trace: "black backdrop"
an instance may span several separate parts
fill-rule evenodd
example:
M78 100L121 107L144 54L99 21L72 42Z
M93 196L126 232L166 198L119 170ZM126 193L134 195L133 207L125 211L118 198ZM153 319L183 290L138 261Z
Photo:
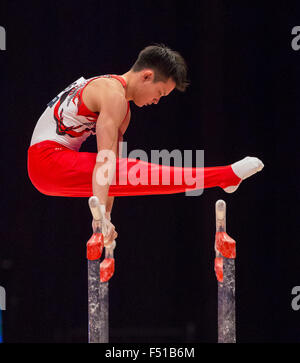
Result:
M49 101L68 84L82 75L86 77L108 73L122 74L130 68L142 48L154 42L162 42L181 52L187 60L191 85L185 94L174 93L154 107L140 110L132 104L132 120L125 138L128 143L128 150L143 149L150 155L151 150L205 150L205 166L226 165L249 155L260 157L266 166L263 172L243 183L235 194L229 195L218 189L208 189L199 197L187 197L183 194L164 196L116 198L112 217L119 234L116 256L116 272L110 285L111 342L217 342L217 286L213 268L215 223L214 204L220 197L228 203L227 230L237 241L237 337L239 342L299 342L300 311L291 309L292 287L300 285L298 266L300 254L299 242L298 137L299 53L291 49L292 27L299 25L300 6L292 2L267 3L240 1L197 0L175 1L159 0L27 2L10 0L0 2L0 24L6 29L7 51L0 51L2 159L0 285L6 287L7 309L4 313L4 342L87 342L87 271L84 246L91 234L90 215L86 199L46 197L35 190L27 176L27 151L34 126ZM82 150L96 151L95 138L84 143Z

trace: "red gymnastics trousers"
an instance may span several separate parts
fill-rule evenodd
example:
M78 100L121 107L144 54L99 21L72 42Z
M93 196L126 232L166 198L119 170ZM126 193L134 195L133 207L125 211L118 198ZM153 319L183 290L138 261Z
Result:
M164 166L133 159L120 158L122 159L117 159L115 180L118 181L110 186L109 193L110 196L128 196L151 195L180 193L196 189L198 185L195 180L195 175L199 175L204 179L201 188L207 188L218 187L225 188L231 186L237 185L242 181L233 171L230 165L226 166L202 168L192 168ZM81 152L72 150L54 141L43 141L29 147L27 165L29 178L38 191L46 195L53 196L76 197L89 197L93 195L92 182L92 177L96 161L97 153ZM138 167L141 175L150 175L153 170L159 175L159 183L152 184L149 176L149 183L145 183L142 179L136 186L129 182L125 182L131 169ZM169 173L170 177L170 183L166 184L161 182L163 173ZM180 185L176 181L180 175L182 181ZM190 175L194 179L187 180L186 175ZM124 182L118 183L119 179ZM195 183L192 186L191 181Z

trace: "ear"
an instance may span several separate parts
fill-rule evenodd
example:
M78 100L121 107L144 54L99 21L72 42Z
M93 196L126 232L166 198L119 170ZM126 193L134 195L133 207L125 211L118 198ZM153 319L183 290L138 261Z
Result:
M154 71L150 69L147 69L143 71L143 81L150 81L150 82L154 81Z

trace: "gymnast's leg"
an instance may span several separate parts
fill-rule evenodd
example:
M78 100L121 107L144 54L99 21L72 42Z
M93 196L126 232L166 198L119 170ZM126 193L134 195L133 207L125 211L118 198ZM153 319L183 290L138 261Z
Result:
M263 164L258 158L248 157L232 165L203 168L191 168L164 166L133 159L117 159L115 181L110 187L109 196L130 196L181 193L195 189L200 184L195 181L195 177L203 179L203 188L221 187L227 192L234 192L243 180L263 169ZM44 141L30 147L28 151L28 174L33 184L41 193L53 196L76 197L89 197L93 195L92 186L92 176L96 161L97 154L71 150L53 141ZM140 175L138 183L131 183L129 176L136 172ZM170 174L170 183L161 183L163 175ZM151 179L151 175L156 175L155 182ZM175 182L181 179L181 183Z

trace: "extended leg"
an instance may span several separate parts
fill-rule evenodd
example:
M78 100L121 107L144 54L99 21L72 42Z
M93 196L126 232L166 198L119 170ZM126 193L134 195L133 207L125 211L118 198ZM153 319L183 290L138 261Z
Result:
M195 177L203 179L203 188L220 187L230 192L237 188L242 180L262 169L263 165L258 158L246 158L234 164L226 166L202 168L188 168L163 166L132 159L117 159L116 177L115 184L110 186L109 195L114 196L130 196L180 193L197 188L199 183L195 182ZM92 186L92 175L96 160L97 153L77 152L64 147L54 142L42 142L31 147L28 152L28 171L31 181L40 192L47 195L74 197L89 197L93 195ZM169 183L163 183L164 175L170 175Z

